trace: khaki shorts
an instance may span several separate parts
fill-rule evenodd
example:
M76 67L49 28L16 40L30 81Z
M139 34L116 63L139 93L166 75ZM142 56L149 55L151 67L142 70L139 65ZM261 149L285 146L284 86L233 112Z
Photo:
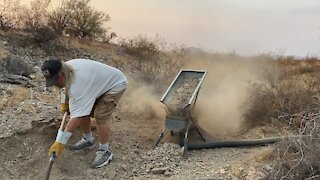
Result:
M120 99L125 91L125 89L117 93L108 94L108 92L107 92L99 97L96 101L91 112L90 116L95 118L96 123L97 125L102 124L104 124L110 121L112 112L113 112L117 105Z

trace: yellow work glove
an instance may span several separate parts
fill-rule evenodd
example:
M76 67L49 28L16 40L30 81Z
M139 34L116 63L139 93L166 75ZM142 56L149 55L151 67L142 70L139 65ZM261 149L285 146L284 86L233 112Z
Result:
M51 147L49 151L48 155L51 156L51 154L55 152L56 157L59 157L61 155L65 148L65 144L60 143L58 142L54 142L54 143Z
M64 113L65 112L69 112L69 104L67 103L61 103L60 106L61 111Z
M49 151L48 155L51 156L51 154L55 152L56 156L59 157L62 153L64 151L65 145L70 138L72 134L72 133L60 130L59 130L57 134L56 140L52 146L51 147Z

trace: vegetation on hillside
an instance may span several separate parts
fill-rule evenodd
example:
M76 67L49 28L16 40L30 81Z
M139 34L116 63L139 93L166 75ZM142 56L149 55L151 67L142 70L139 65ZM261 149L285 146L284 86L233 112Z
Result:
M40 43L46 43L49 41L54 40L62 36L70 36L78 38L89 38L108 42L117 35L107 27L105 23L110 21L110 16L100 11L96 10L90 6L90 0L60 0L58 7L52 8L52 0L32 0L29 8L21 4L19 0L0 0L0 29L9 31L7 30L19 29L31 33L36 41Z
M247 110L244 114L247 125L251 127L262 125L267 125L279 129L282 135L296 135L290 141L282 142L277 145L274 155L275 165L272 172L268 175L268 179L317 179L320 175L319 137L320 125L319 103L320 93L320 64L317 58L308 58L300 60L296 60L291 57L274 57L267 55L256 57L242 57L235 54L213 54L202 52L198 54L190 51L184 46L172 47L159 37L154 39L142 35L127 39L121 39L117 45L108 44L117 35L104 25L111 19L109 15L96 10L90 6L90 0L62 0L57 8L50 9L51 0L33 0L30 7L24 7L19 0L0 0L0 28L3 34L9 34L13 31L23 32L22 39L20 45L24 48L31 48L35 46L25 45L31 43L31 39L37 44L42 44L41 48L51 46L45 51L45 55L54 55L65 59L80 54L78 48L87 53L82 56L90 58L92 54L97 55L99 60L106 62L127 72L134 74L145 83L153 86L158 92L163 92L177 72L182 68L186 67L195 60L205 62L212 65L212 62L243 61L260 61L267 64L269 68L262 72L259 81L249 82L247 88L250 95L246 102ZM16 56L7 55L10 49L1 56L0 67L0 72L7 72L24 76L28 76L34 71ZM24 66L23 70L16 68Z

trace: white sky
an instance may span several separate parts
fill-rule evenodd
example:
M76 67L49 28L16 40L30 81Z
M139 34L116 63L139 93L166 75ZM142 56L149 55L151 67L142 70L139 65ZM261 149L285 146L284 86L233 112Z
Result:
M230 52L234 50L238 53L243 55L265 53L270 53L301 56L320 56L320 0L91 0L91 4L96 8L107 13L111 16L111 21L108 25L121 37L132 37L140 34L144 34L153 37L158 34L170 43L185 44L189 46L199 47L212 52Z

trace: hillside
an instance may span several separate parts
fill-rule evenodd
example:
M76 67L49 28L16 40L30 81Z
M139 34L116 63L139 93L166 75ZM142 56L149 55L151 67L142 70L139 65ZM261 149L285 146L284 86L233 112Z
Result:
M15 32L0 32L0 96L0 113L1 177L5 179L43 179L48 163L47 151L53 142L62 117L59 107L59 90L54 88L45 90L43 77L39 70L42 62L49 56L59 57L64 61L74 58L92 59L120 68L129 78L129 87L112 119L112 146L115 156L114 161L107 166L96 170L90 169L89 166L94 156L95 151L75 153L66 150L60 159L56 160L52 172L51 179L261 179L271 177L278 179L285 176L290 179L290 172L278 166L281 159L281 143L258 147L222 148L190 151L188 160L183 160L181 147L176 144L178 138L167 133L157 149L152 148L164 126L166 113L160 99L180 69L200 69L208 71L194 111L197 126L201 128L207 140L213 141L235 139L250 139L282 136L287 135L311 135L318 130L318 107L320 66L317 59L310 58L295 60L289 57L273 57L266 55L251 57L244 57L233 54L212 54L199 52L193 53L180 46L173 51L164 51L155 44L156 49L148 47L141 49L125 44L120 45L103 43L84 39L80 40L64 38L54 42L38 44L27 34ZM195 132L191 130L190 135L192 142L201 142ZM316 169L310 174L305 171L307 177L318 175L320 171ZM78 131L70 141L75 143L81 135ZM308 126L308 122L314 122L313 126ZM275 173L276 168L284 171ZM296 167L288 165L288 169ZM309 131L310 127L316 130Z

